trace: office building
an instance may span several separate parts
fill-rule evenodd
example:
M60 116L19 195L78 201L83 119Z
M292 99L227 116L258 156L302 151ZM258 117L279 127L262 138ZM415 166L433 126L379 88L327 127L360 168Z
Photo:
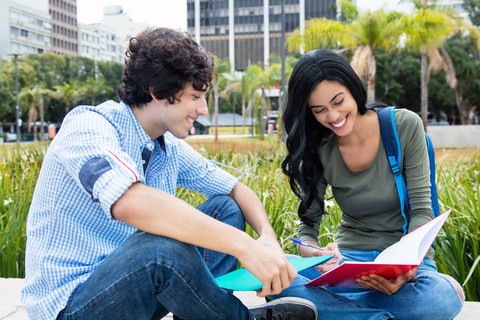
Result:
M78 41L79 51L78 55L85 57L95 60L99 60L101 55L100 34L96 30L95 26L79 23L78 24L78 33L79 37Z
M2 0L0 3L0 56L4 59L10 59L11 55L16 54L24 55L26 54L41 53L51 51L51 19L48 13L48 7L45 0L45 5L38 3L31 4L27 1L22 1L18 0L6 1Z
M323 17L330 19L335 19L337 14L336 0L205 0L187 0L187 19L188 31L195 36L195 39L221 59L229 58L233 69L238 70L244 70L248 65L261 63L268 65L270 54L281 55L282 41L282 25L286 35L304 24L306 20L314 18ZM282 3L284 20L282 24Z
M115 33L116 42L115 49L117 51L118 61L123 63L123 61L130 38L143 31L154 26L144 23L140 23L134 22L132 18L123 10L122 6L116 5L110 5L103 8L103 16L100 23L103 27L103 29L108 29ZM109 51L114 48L110 46L105 49Z
M77 7L76 0L48 0L48 6L50 15L52 19L52 51L58 54L73 55L77 55L79 50L78 47L77 11Z

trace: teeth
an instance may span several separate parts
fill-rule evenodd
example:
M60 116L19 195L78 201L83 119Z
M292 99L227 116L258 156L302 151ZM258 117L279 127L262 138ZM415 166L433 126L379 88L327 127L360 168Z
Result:
M342 124L343 126L346 120L346 118L342 118L344 119L340 122L338 123L332 123L332 127L333 126L337 128L342 126Z

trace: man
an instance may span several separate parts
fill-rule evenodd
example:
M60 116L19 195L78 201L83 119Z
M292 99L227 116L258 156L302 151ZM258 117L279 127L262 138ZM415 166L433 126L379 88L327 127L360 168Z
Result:
M46 154L32 201L27 224L26 283L22 291L22 300L31 319L160 319L169 312L181 319L316 319L316 309L309 301L297 298L281 298L250 310L231 294L216 285L214 277L236 269L237 259L263 283L259 296L277 294L289 286L297 274L282 252L261 202L250 189L197 153L183 141L197 118L208 113L205 96L211 82L214 69L212 56L190 38L188 34L164 28L146 31L129 41L121 87L117 90L122 102L109 101L97 106L79 106L68 114ZM174 196L177 185L202 193L208 200L196 209ZM246 220L260 236L256 241L243 232Z

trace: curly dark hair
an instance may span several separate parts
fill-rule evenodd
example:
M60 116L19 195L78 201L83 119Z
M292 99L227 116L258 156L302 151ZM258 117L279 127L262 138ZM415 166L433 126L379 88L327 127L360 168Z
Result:
M210 88L214 72L214 57L193 40L189 33L166 28L159 28L144 31L130 39L128 48L126 52L125 64L122 77L122 83L116 91L122 101L130 105L141 106L152 100L151 92L158 99L166 99L171 104L179 100L178 94L183 90L186 84L191 83L194 89L200 91L205 91Z
M317 185L323 174L323 167L318 155L318 148L325 138L332 134L331 130L317 122L308 105L308 99L319 83L326 80L339 82L349 90L356 102L359 114L365 114L367 110L366 105L366 91L362 82L346 60L331 50L320 49L309 52L302 57L295 66L288 82L288 93L283 120L287 135L286 144L288 152L286 157L282 163L282 170L288 176L291 189L301 201L298 212L300 219L308 225L312 226L316 219L306 213L315 198L323 208L323 203L317 192Z

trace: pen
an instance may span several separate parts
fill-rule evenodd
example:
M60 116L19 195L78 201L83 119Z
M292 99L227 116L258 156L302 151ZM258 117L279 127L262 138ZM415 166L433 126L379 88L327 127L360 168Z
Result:
M309 244L299 239L294 238L290 238L290 240L302 246L313 248L318 250L325 251L325 249L314 245Z

